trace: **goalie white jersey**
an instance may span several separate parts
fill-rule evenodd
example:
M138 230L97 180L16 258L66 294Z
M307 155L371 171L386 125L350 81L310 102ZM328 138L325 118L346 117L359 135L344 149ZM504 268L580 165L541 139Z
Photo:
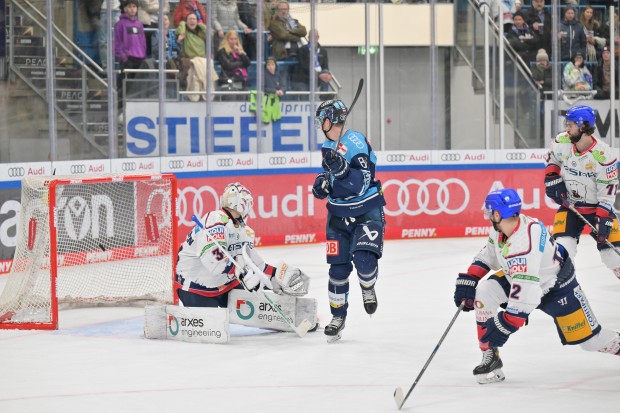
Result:
M568 192L569 202L574 203L578 202L590 206L596 206L600 201L613 205L615 200L616 189L618 184L618 177L616 157L608 145L595 138L592 146L585 151L580 153L576 152L575 146L571 141L568 133L564 132L557 135L547 156L546 173L553 171L561 175L565 183Z
M492 231L486 244L476 256L474 261L480 261L492 269L502 269L505 276L511 285L511 291L508 297L507 311L525 318L539 305L544 294L555 285L563 260L551 235L540 221L522 214L521 213L517 227L508 239L502 232Z
M209 212L201 221L205 228L201 229L197 226L189 233L185 241L179 250L176 272L185 279L210 289L214 289L214 295L225 292L238 285L238 281L235 277L233 264L224 254L216 244L216 242L234 257L241 253L243 245L247 245L252 250L254 246L255 232L248 226L243 223L233 219L222 210Z

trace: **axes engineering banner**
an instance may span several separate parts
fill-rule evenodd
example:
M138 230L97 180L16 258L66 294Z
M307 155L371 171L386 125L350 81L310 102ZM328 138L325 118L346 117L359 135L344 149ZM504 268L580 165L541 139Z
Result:
M405 239L447 237L486 236L490 227L483 217L482 206L486 193L505 186L515 188L524 200L523 211L542 220L548 225L552 225L556 204L545 196L541 167L528 169L416 170L378 171L377 176L382 182L387 204L385 208L386 222L386 239ZM249 224L256 232L258 245L274 245L323 242L325 238L325 225L326 215L325 201L318 201L312 195L311 188L316 173L310 172L303 173L292 169L275 174L271 173L235 177L213 177L208 174L194 173L191 178L178 179L179 225L179 242L183 241L187 232L193 227L191 215L202 216L212 210L219 208L219 196L226 185L233 181L239 181L251 190L254 198L254 209L250 215ZM8 272L16 240L19 207L19 191L14 189L0 190L0 273ZM89 237L101 237L101 233L88 233Z

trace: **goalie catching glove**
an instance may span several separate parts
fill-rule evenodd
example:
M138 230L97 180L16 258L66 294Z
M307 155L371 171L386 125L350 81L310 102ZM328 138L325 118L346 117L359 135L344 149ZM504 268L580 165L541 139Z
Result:
M239 263L245 273L239 277L249 291L254 291L247 288L251 282L252 287L258 290L257 281L253 278L257 276L261 286L272 290L278 294L285 294L293 296L302 296L308 294L309 281L309 277L297 268L288 266L285 262L275 268L275 271L268 275L263 272L268 267L262 257L253 249L244 246L242 250L242 254L237 257ZM273 270L275 267L269 267Z

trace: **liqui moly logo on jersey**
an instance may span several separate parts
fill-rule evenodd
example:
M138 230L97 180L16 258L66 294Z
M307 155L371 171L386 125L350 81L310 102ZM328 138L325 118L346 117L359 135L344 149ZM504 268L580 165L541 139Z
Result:
M519 273L527 273L527 262L525 258L512 258L507 261L507 262L509 269L509 275L512 276Z
M618 175L618 171L616 165L611 165L606 168L606 175L607 179L615 179Z
M216 227L207 229L207 231L214 240L222 241L225 240L224 226L218 226Z

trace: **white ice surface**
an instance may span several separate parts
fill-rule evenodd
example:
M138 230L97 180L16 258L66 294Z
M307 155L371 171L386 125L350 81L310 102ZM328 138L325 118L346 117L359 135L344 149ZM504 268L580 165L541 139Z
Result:
M379 307L372 319L364 313L356 278L352 278L349 315L342 341L328 345L321 331L299 338L290 333L257 334L236 326L232 340L228 345L198 344L143 339L142 334L143 310L132 308L105 308L60 311L60 331L0 331L0 413L81 412L292 412L396 412L393 393L398 385L406 393L427 360L456 310L452 300L456 274L466 269L485 238L386 241L377 288ZM482 386L476 383L471 371L481 358L476 342L473 313L462 313L402 410L413 412L562 412L620 412L620 357L586 352L577 347L561 346L551 319L539 311L531 316L529 325L512 336L501 352L506 382ZM593 240L583 237L577 261L578 277L600 322L607 327L620 330L620 282L601 264ZM317 298L322 326L330 320L327 292L327 266L324 262L324 245L261 248L262 254L271 262L281 258L307 272L312 280L310 295ZM0 277L1 290L7 277Z

